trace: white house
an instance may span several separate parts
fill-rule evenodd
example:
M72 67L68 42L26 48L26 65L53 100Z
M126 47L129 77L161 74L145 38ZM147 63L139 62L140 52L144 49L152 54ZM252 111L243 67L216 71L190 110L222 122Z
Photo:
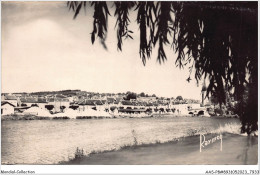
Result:
M20 98L20 106L25 106L29 107L33 106L37 106L42 109L45 109L45 105L49 104L48 103L46 99L47 98L37 97L23 97L25 98Z
M65 107L63 108L68 109L70 105L70 102L68 98L51 98L46 101L48 101L48 105L52 105L54 106L54 110L55 112L59 112L62 111L61 107Z
M85 100L87 99L83 100L83 101L79 103L79 107L78 110L81 111L85 111L87 109L94 109L94 108L98 111L106 111L104 110L109 109L109 105L106 102L106 100Z
M18 106L18 98L14 95L11 94L4 96L4 100L3 101L9 102L11 104L15 106Z
M7 115L14 114L14 107L16 106L8 102L4 101L2 102L1 103L1 115Z
M137 97L137 101L142 102L156 102L156 97Z
M171 106L174 108L175 108L177 113L180 114L189 114L189 110L199 108L200 106L200 104L195 104L195 103L193 104L175 104Z

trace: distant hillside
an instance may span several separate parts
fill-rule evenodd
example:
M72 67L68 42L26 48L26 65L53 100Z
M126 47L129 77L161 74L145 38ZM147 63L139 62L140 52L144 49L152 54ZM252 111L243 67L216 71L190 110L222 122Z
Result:
M43 91L30 93L33 95L50 95L54 94L52 95L56 94L69 95L77 95L78 92L81 92L81 90L63 90L59 91Z

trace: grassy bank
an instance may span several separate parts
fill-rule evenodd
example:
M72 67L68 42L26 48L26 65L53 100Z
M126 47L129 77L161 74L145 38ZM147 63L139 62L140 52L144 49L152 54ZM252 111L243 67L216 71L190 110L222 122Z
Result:
M127 145L118 150L106 151L102 152L96 151L86 156L82 150L76 153L74 158L66 162L62 162L59 164L94 165L159 165L163 164L178 165L205 165L209 164L224 165L236 165L257 164L258 150L257 151L258 141L258 137L254 136L244 136L233 134L223 133L223 140L222 151L220 151L220 141L211 144L202 149L201 153L199 148L200 144L200 140L199 136L195 136L185 137L177 141L176 140L165 143L160 143L137 145L132 145L134 146ZM205 137L213 137L214 135L209 134Z
M16 114L12 115L5 115L1 116L1 120L7 121L10 120L48 120L52 119L49 117L40 116L30 115L19 115Z
M34 115L28 115L14 114L12 115L2 115L1 118L2 121L9 120L49 120L53 119L55 120L70 119L70 117L62 116L64 117L59 116L59 117L38 116ZM120 118L150 118L155 117L153 118L167 117L195 117L193 116L191 115L171 114L154 114L148 117L131 117L122 115L122 116L103 117L101 116L79 116L75 118L77 119L103 119ZM225 116L212 116L212 118L233 118L235 117ZM204 116L200 116L199 117L206 117ZM197 117L199 116L195 116L196 117Z

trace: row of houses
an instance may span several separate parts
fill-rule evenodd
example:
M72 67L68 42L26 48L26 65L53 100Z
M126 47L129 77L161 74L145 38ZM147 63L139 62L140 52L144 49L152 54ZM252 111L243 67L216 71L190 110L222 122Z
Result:
M61 111L61 107L65 108L69 108L70 106L70 102L68 98L59 96L55 97L30 97L32 96L26 97L21 97L13 95L4 95L6 96L1 96L1 114L3 115L12 114L16 112L21 112L26 109L31 108L29 107L35 106L39 107L39 108L48 110L48 106L53 106L52 112L57 112ZM4 109L8 108L8 111ZM11 110L9 109L14 108Z
M131 113L138 112L136 113L149 112L155 112L159 111L164 112L175 112L175 111L179 113L183 112L184 113L188 113L188 111L192 109L199 108L200 104L198 103L184 104L164 103L156 101L152 102L138 101L131 101L124 100L118 101L114 99L102 100L90 100L86 99L74 105L76 109L76 105L79 111L83 111L89 109L93 109L101 111L114 112L124 112Z
M162 99L159 100L154 97L142 97L135 99L125 100L121 97L109 97L98 99L91 99L81 98L74 96L69 97L62 95L58 94L54 95L38 96L20 96L9 94L7 95L1 96L1 101L4 103L1 103L1 114L12 114L16 112L20 112L33 106L36 106L42 109L48 110L54 113L61 112L65 109L71 108L75 110L83 111L87 109L92 109L100 111L115 112L113 111L125 112L129 111L138 112L142 112L149 111L153 112L159 109L163 111L183 111L194 107L199 105L199 103L180 103L176 104L176 101L172 100L168 100Z

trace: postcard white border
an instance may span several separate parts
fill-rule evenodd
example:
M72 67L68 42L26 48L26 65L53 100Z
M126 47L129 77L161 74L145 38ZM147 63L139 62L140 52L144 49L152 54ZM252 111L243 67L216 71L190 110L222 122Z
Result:
M35 174L204 174L208 170L248 170L246 171L255 170L259 170L259 161L258 161L258 165L0 165L0 170L11 171L15 170L15 171L19 170L28 171L35 171ZM258 31L260 26L259 23L260 19L258 14ZM24 1L22 0L7 0L9 1ZM1 14L1 3L0 5L0 16ZM260 6L258 2L258 9L260 9ZM260 76L260 72L258 70L258 76ZM260 109L260 106L258 102L258 109ZM260 113L258 110L258 120ZM232 0L235 1L244 1L242 0ZM258 42L260 37L258 33ZM259 154L259 143L258 145L258 152ZM43 1L51 1L49 0L40 0ZM63 0L54 0L57 1L65 1ZM259 160L260 156L258 153L258 159ZM1 23L0 25L0 33L1 31ZM2 51L0 46L0 54ZM260 96L258 92L258 100ZM36 0L28 0L31 1L38 1ZM258 44L258 51L260 49ZM1 87L1 80L0 82L0 89ZM204 1L202 0L195 0L198 1ZM6 0L0 0L5 2ZM260 54L258 53L258 59ZM258 61L258 67L260 64ZM1 68L1 61L0 66ZM254 1L250 0L248 1ZM2 62L2 56L1 59ZM1 142L1 136L0 139ZM1 161L1 155L0 158Z

